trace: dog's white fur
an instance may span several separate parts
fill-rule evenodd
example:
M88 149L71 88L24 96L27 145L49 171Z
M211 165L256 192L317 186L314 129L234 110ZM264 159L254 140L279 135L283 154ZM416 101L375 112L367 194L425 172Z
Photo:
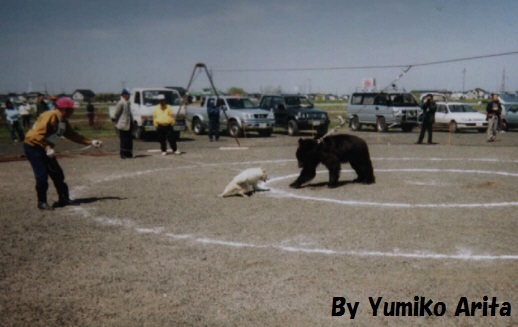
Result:
M243 171L233 178L233 179L226 187L223 192L218 196L222 197L226 197L234 195L238 195L244 197L248 193L255 191L267 191L270 189L264 189L258 186L259 181L266 181L268 177L264 169L260 168L250 168Z

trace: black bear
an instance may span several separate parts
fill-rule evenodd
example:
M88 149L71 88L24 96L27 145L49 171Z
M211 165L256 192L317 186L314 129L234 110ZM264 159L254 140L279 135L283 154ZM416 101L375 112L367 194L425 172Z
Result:
M356 136L344 134L339 134L326 137L322 139L299 139L299 143L296 155L299 166L302 170L299 176L289 187L299 188L305 183L314 178L316 174L316 167L321 163L325 165L329 171L329 182L328 187L332 188L338 186L338 181L341 168L341 163L349 162L359 177L353 181L365 184L371 184L375 183L375 178L367 144L364 140Z

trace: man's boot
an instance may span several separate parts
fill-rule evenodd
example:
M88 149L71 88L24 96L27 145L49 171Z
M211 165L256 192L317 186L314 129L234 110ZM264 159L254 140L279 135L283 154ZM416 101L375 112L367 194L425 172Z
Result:
M48 204L45 202L38 202L38 206L37 204L38 209L43 210L53 210L53 207L52 207Z
M63 184L63 188L59 194L59 198L58 202L55 202L52 207L54 208L58 208L68 206L75 206L79 205L79 203L70 199L69 197L69 193L67 184Z
M36 189L37 193L38 203L37 205L38 209L43 210L53 210L53 209L47 202L47 200L46 189L38 189L38 186Z

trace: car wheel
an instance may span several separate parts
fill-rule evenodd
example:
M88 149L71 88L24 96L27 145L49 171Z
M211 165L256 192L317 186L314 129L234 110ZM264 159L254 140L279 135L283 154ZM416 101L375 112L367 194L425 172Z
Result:
M385 118L383 117L378 117L376 121L376 128L377 132L387 132L388 129Z
M243 135L243 131L242 130L237 122L237 121L232 120L234 121L230 121L228 125L228 130L229 134L233 137L240 137Z
M273 131L272 129L266 129L264 130L259 130L258 132L259 136L264 137L270 137L272 135Z
M204 129L203 125L200 120L201 119L195 118L193 121L192 125L192 129L195 135L200 135L204 133Z
M351 119L350 126L351 130L356 131L360 131L362 127L362 125L359 121L359 118L356 116L355 116Z
M451 132L458 133L459 131L457 123L455 121L451 121L449 127L449 131Z
M295 120L289 120L288 122L288 126L287 131L288 129L288 135L293 136L297 135L299 130L297 123Z
M134 126L135 124L135 126L132 131L133 137L138 140L140 140L144 139L145 133L144 129L142 126L138 126L135 121Z
M502 120L502 130L507 131L509 130L509 128L506 120Z

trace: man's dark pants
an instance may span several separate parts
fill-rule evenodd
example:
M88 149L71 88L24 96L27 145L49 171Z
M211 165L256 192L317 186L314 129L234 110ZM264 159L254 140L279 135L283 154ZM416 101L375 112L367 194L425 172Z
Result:
M214 136L216 141L220 140L219 139L219 134L220 124L219 117L216 119L209 119L209 126L208 135L210 140L213 140L213 136Z
M31 146L25 143L24 144L24 151L32 167L36 181L36 188L38 200L38 203L46 203L47 201L48 179L49 175L52 180L56 189L60 199L69 199L68 185L64 181L65 177L63 171L55 157L49 158L46 154L45 150L37 146Z
M130 129L129 131L119 130L120 146L120 154L121 158L132 158L133 156L133 137Z
M176 141L177 137L177 133L175 133L173 126L169 125L165 126L157 126L157 132L160 145L162 153L167 151L167 146L166 141L168 142L173 152L177 151L177 143Z

